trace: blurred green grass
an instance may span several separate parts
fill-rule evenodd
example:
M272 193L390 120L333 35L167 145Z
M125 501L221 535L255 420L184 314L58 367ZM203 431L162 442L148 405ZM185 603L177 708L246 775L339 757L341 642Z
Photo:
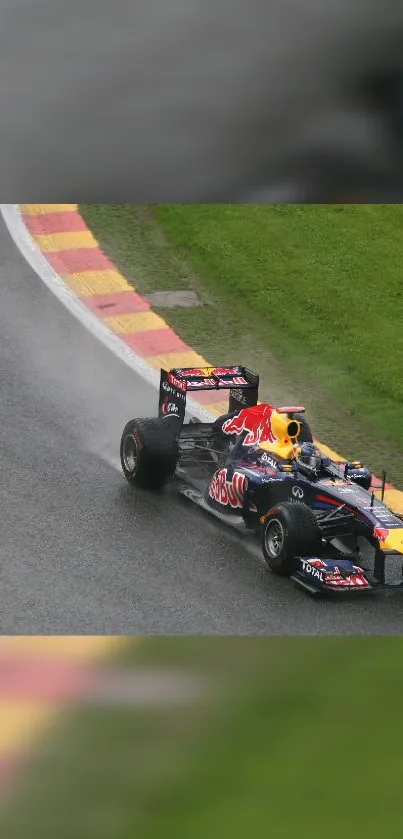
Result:
M200 839L211 836L232 839L269 834L284 839L306 836L315 839L401 837L401 775L402 737L400 731L402 679L402 640L398 638L352 638L294 639L150 639L124 652L119 666L203 675L212 696L181 708L110 709L90 707L79 709L44 743L4 817L0 835L10 839L72 839Z
M403 315L403 247L402 234L403 208L399 205L80 205L82 213L105 249L140 292L162 289L193 288L205 304L197 309L172 309L158 310L183 338L213 363L242 362L259 369L262 379L262 397L277 402L302 401L307 406L317 437L349 457L364 458L376 473L387 465L390 480L403 486L403 332L401 326Z

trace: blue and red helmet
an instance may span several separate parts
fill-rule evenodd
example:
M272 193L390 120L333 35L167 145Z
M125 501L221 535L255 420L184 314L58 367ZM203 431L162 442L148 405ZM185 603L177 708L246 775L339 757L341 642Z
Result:
M307 478L316 479L319 477L322 464L322 455L320 449L313 443L307 442L302 444L299 454L297 455L296 462L298 468Z

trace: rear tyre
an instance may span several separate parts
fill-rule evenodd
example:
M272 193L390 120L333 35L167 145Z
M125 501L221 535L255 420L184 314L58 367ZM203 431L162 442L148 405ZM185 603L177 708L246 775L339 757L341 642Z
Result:
M154 490L161 489L174 474L178 462L179 452L177 439L171 425L161 418L153 418L149 419L134 419L127 423L122 435L120 449L120 455L122 470L125 477L131 485L141 488Z
M270 510L267 514L262 529L262 548L264 557L270 569L278 575L289 576L296 570L296 556L320 557L321 553L322 541L318 524L314 513L307 505L294 502L281 502Z

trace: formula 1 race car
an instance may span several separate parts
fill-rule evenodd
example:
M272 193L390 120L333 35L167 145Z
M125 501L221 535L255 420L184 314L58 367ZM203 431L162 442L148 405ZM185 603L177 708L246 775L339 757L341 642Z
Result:
M384 505L385 474L383 478L381 501L371 489L372 475L360 462L336 462L326 458L315 443L302 406L275 407L258 403L259 377L241 365L216 368L161 370L158 416L150 419L134 419L127 423L121 439L121 464L126 479L136 487L157 490L174 479L180 492L220 519L250 534L259 533L264 557L271 571L289 577L312 594L320 592L360 592L403 587L402 570L399 564L398 581L386 582L386 557L403 558L403 519ZM185 422L188 395L203 390L229 390L228 413L208 423L192 418ZM373 568L366 567L369 558Z

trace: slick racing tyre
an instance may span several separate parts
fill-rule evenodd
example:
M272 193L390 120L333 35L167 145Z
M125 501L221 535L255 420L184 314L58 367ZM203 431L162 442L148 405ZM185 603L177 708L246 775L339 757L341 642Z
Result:
M289 576L297 569L295 560L296 556L320 557L322 541L317 521L313 512L307 505L294 502L281 502L270 510L267 514L262 529L262 546L264 558L272 571L283 576Z
M135 419L128 422L123 432L120 449L121 466L124 474L129 483L140 488L155 490L161 489L174 474L179 456L178 442L171 425L160 418L153 418L149 419Z

